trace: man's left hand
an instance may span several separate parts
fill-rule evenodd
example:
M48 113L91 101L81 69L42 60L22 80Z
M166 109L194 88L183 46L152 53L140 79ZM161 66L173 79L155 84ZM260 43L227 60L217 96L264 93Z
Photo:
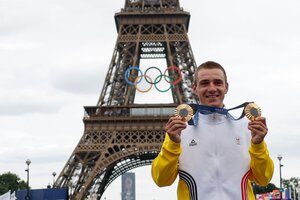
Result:
M251 132L252 138L252 140L251 140L253 144L260 144L264 139L268 131L268 129L266 123L266 119L263 117L258 117L254 120L249 122L248 124L248 128Z

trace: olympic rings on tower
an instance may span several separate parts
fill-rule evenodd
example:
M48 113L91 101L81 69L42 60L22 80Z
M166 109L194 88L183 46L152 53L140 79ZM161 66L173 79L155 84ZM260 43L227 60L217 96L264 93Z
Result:
M130 66L125 72L124 75L125 81L129 84L133 86L140 92L145 93L150 91L153 85L159 92L166 92L172 88L173 88L173 85L178 84L182 79L182 74L180 69L176 66L171 66L166 69L163 75L159 68L153 66L146 69L145 73L143 74L142 70L138 67L134 66ZM157 85L162 79L163 76L165 80L170 86L168 89L164 90L158 89ZM140 89L137 85L143 80L143 77L146 81L146 82L150 84L149 88L148 88L144 90ZM154 80L148 75L146 74L150 71L148 70L156 70L160 73L159 74ZM179 74L175 77L179 77L175 80L170 76L165 74L170 71L168 70L173 70L171 74ZM135 73L131 72L134 70L138 71Z
M172 69L176 69L177 70L179 74L179 78L176 80L172 82L170 82L165 79L168 83L173 84L178 84L182 79L182 74L180 69L176 66L171 66L169 67L165 70L164 75L168 70Z

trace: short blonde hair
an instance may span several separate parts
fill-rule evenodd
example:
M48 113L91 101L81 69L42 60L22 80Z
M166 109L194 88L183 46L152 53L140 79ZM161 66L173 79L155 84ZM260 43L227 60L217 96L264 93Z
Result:
M223 72L225 80L225 83L227 83L227 77L225 69L218 63L213 61L209 61L205 62L198 66L198 67L195 72L194 77L194 84L197 84L197 78L198 72L202 69L219 69Z

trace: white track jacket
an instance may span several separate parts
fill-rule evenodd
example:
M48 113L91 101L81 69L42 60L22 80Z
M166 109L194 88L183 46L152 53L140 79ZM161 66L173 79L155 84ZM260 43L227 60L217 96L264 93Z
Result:
M228 118L226 116L215 113L216 114L205 115L199 114L198 126L188 126L181 134L181 144L171 141L167 133L161 151L152 164L152 177L158 186L164 186L171 185L179 173L178 194L178 200L255 200L251 185L251 181L255 181L257 184L264 185L268 184L272 177L274 166L267 149L265 142L256 145L251 143L251 134L247 127L248 123L247 119L243 119L235 121Z

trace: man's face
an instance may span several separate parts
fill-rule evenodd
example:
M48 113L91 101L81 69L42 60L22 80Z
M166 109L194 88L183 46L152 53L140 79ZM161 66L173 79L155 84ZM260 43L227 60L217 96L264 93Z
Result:
M194 85L193 88L194 94L198 96L199 99L201 104L209 106L219 107L223 107L224 106L223 102L226 92L227 94L228 88L228 84L229 83L225 82L225 77L221 69L200 69L202 70L198 71L197 77L197 81Z

